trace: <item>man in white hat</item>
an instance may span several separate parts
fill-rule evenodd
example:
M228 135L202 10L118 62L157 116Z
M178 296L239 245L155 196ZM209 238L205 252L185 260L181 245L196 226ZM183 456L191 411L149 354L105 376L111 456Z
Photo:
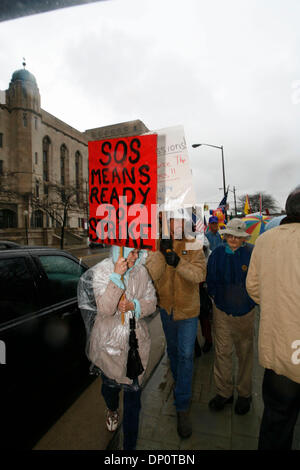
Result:
M208 293L213 299L213 324L215 351L214 376L217 394L209 403L210 410L221 411L225 405L233 403L233 394L234 388L232 378L232 352L234 347L238 357L239 367L236 386L238 395L235 407L235 412L240 415L246 414L250 409L252 385L253 353L254 321L254 309L255 303L249 296L246 290L245 284L253 246L245 242L249 235L246 231L246 226L244 222L237 218L229 221L223 232L226 243L217 247L210 255L207 267L207 279Z

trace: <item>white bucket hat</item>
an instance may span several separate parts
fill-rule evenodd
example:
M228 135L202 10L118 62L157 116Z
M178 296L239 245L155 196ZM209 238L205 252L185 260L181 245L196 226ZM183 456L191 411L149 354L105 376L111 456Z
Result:
M246 232L246 227L247 229L245 222L237 218L230 220L226 226L226 228L222 230L222 234L232 235L236 237L247 238L251 236L250 234Z

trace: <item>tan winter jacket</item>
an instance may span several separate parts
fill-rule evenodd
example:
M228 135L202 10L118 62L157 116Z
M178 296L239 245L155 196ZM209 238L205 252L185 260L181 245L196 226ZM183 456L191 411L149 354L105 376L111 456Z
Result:
M199 283L204 282L206 277L206 261L201 242L195 239L189 240L174 240L173 244L173 248L180 258L180 260L176 268L168 265L163 254L159 251L149 253L146 263L146 267L156 287L158 299L158 305L166 310L170 315L173 308L173 314L174 320L181 320L195 317L199 315L200 306L199 287Z
M267 231L257 239L252 255L246 281L246 286L248 293L253 300L260 305L259 346L259 360L261 365L289 378L300 384L300 224L294 223L280 226Z
M111 258L107 258L95 266L95 273L93 282L95 299L97 306L97 315L90 336L89 353L89 357L92 363L99 367L107 377L123 384L132 384L132 380L126 377L126 369L129 346L129 316L126 312L126 318L123 326L121 319L121 314L118 310L118 304L124 291L109 279L114 270L114 265ZM147 325L143 318L156 310L156 296L153 284L144 265L138 265L133 267L129 274L126 289L126 296L129 301L136 299L140 302L141 314L140 319L136 321L136 335L138 342L140 357L145 370L147 366L149 357L151 341ZM137 378L141 385L145 371Z

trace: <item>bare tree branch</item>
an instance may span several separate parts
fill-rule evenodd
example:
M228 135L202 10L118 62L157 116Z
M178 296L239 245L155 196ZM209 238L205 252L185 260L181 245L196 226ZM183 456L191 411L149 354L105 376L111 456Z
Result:
M277 202L273 196L264 192L258 192L248 196L250 203L252 213L259 212L260 210L260 195L262 200L262 212L267 210L277 212L280 208ZM238 197L238 211L244 212L244 208L247 194L245 194Z

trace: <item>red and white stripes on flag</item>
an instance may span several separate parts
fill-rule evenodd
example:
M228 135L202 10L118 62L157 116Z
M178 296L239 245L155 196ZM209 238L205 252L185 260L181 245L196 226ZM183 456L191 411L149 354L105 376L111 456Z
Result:
M205 233L207 227L205 217L204 215L204 220L201 220L203 219L199 217L195 225L195 232L201 233Z

